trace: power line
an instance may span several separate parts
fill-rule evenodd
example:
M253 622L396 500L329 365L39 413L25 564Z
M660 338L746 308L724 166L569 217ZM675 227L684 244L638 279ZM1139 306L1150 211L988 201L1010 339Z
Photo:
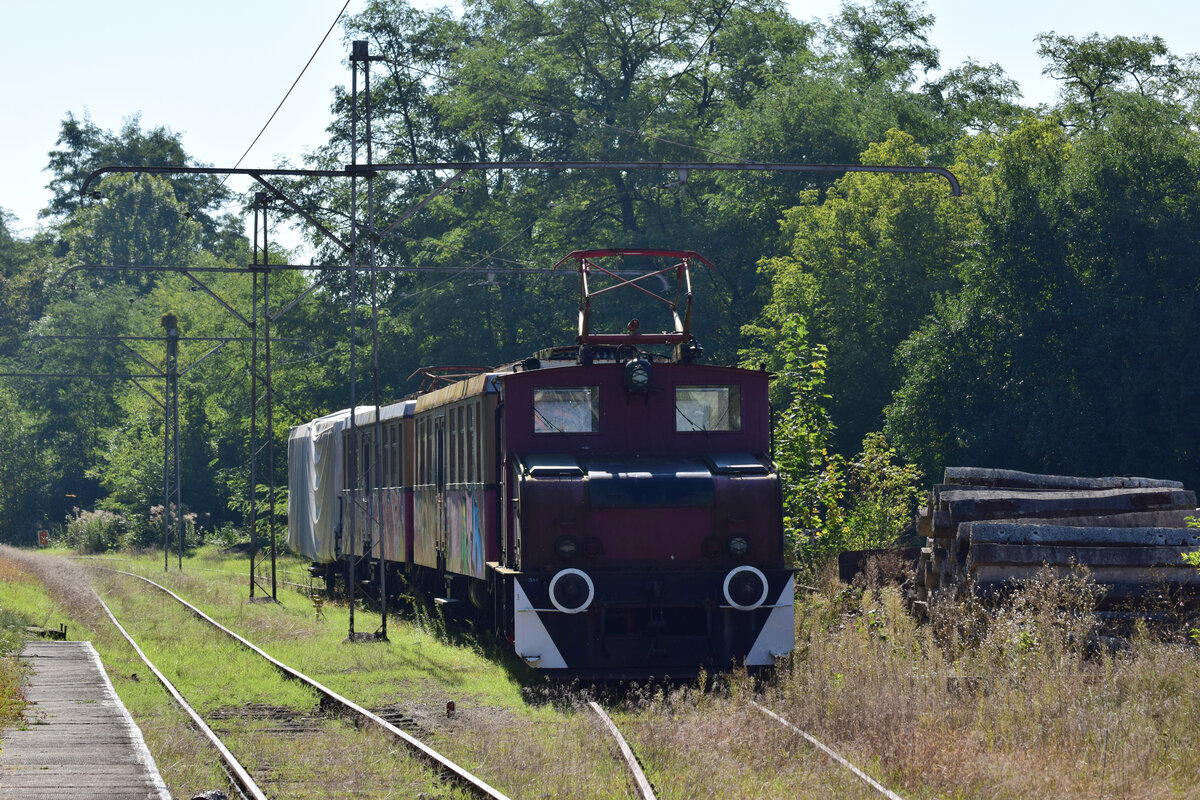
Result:
M348 7L350 0L346 0L344 5L299 73L279 103L266 122L235 164L235 169L239 167L242 162L260 139L263 134L274 119L295 88L338 23ZM229 177L228 173L222 180L217 191L223 188Z

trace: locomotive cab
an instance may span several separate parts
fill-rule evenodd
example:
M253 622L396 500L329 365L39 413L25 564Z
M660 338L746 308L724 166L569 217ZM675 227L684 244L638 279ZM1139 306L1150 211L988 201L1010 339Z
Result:
M517 652L536 668L612 675L693 674L699 667L764 666L791 649L793 638L793 582L784 564L779 477L769 457L768 378L765 372L627 357L604 360L593 355L590 363L515 372L503 379L505 449L511 454L504 473L508 499L500 569L511 595L512 635Z

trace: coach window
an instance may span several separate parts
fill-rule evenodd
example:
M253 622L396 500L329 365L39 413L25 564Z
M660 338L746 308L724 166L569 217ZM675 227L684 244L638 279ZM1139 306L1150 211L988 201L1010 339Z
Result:
M677 386L675 392L675 431L682 432L741 431L741 415L740 387L735 385L725 386Z
M450 448L446 453L446 472L450 477L450 483L458 483L458 427L455 423L455 418L454 409L450 409L450 413L446 418L446 427L450 428Z
M477 404L470 404L467 408L467 477L469 482L475 483L479 481L476 471L476 454L478 445L476 423L476 410Z
M387 487L392 486L391 463L392 444L391 433L391 426L385 423L382 427L382 465L381 486Z
M369 436L361 436L361 452L360 450L362 469L360 484L364 490L370 491L373 485L372 466L372 442Z
M389 470L391 477L391 486L399 486L401 483L400 468L399 470L400 460L399 452L401 446L399 434L399 423L394 423L391 427L391 438L392 444Z
M462 413L462 407L460 406L451 412L451 426L456 432L456 441L453 447L456 467L455 482L460 483L465 482L464 434Z
M599 410L598 399L599 387L580 387L576 388L555 387L534 389L533 418L534 433L593 433L598 431Z
M417 465L417 485L428 485L428 444L427 420L423 418L417 421L417 432L416 453L418 462Z
M400 450L401 446L400 435L400 427L399 423L394 423L391 427L392 442L391 457L391 473L393 486L400 486L402 482L400 471Z

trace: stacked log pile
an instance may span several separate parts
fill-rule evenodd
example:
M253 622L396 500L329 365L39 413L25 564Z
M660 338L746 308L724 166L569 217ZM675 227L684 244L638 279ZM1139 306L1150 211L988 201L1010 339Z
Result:
M1031 578L1047 565L1063 575L1074 567L1086 567L1104 591L1101 609L1140 608L1146 598L1170 596L1173 602L1200 604L1200 571L1184 563L1181 553L1200 550L1200 529L1188 527L1188 517L1200 517L1194 492L1173 481L1139 478L1081 478L973 468L946 468L943 484L935 485L917 519L918 532L927 539L918 561L911 598L920 612L931 597L944 593L959 598L969 592L982 599L1001 597L1017 583Z

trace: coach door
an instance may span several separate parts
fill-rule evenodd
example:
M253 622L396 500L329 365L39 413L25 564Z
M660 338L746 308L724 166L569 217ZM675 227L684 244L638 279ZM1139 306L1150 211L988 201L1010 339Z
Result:
M446 502L447 435L445 414L440 414L433 419L434 458L434 468L436 499L436 519L434 520L436 545L440 558L441 565L445 565L447 546Z
M445 457L446 451L445 412L439 411L432 414L419 415L416 420L417 450L416 479L414 489L414 563L434 569L443 566L446 547Z

